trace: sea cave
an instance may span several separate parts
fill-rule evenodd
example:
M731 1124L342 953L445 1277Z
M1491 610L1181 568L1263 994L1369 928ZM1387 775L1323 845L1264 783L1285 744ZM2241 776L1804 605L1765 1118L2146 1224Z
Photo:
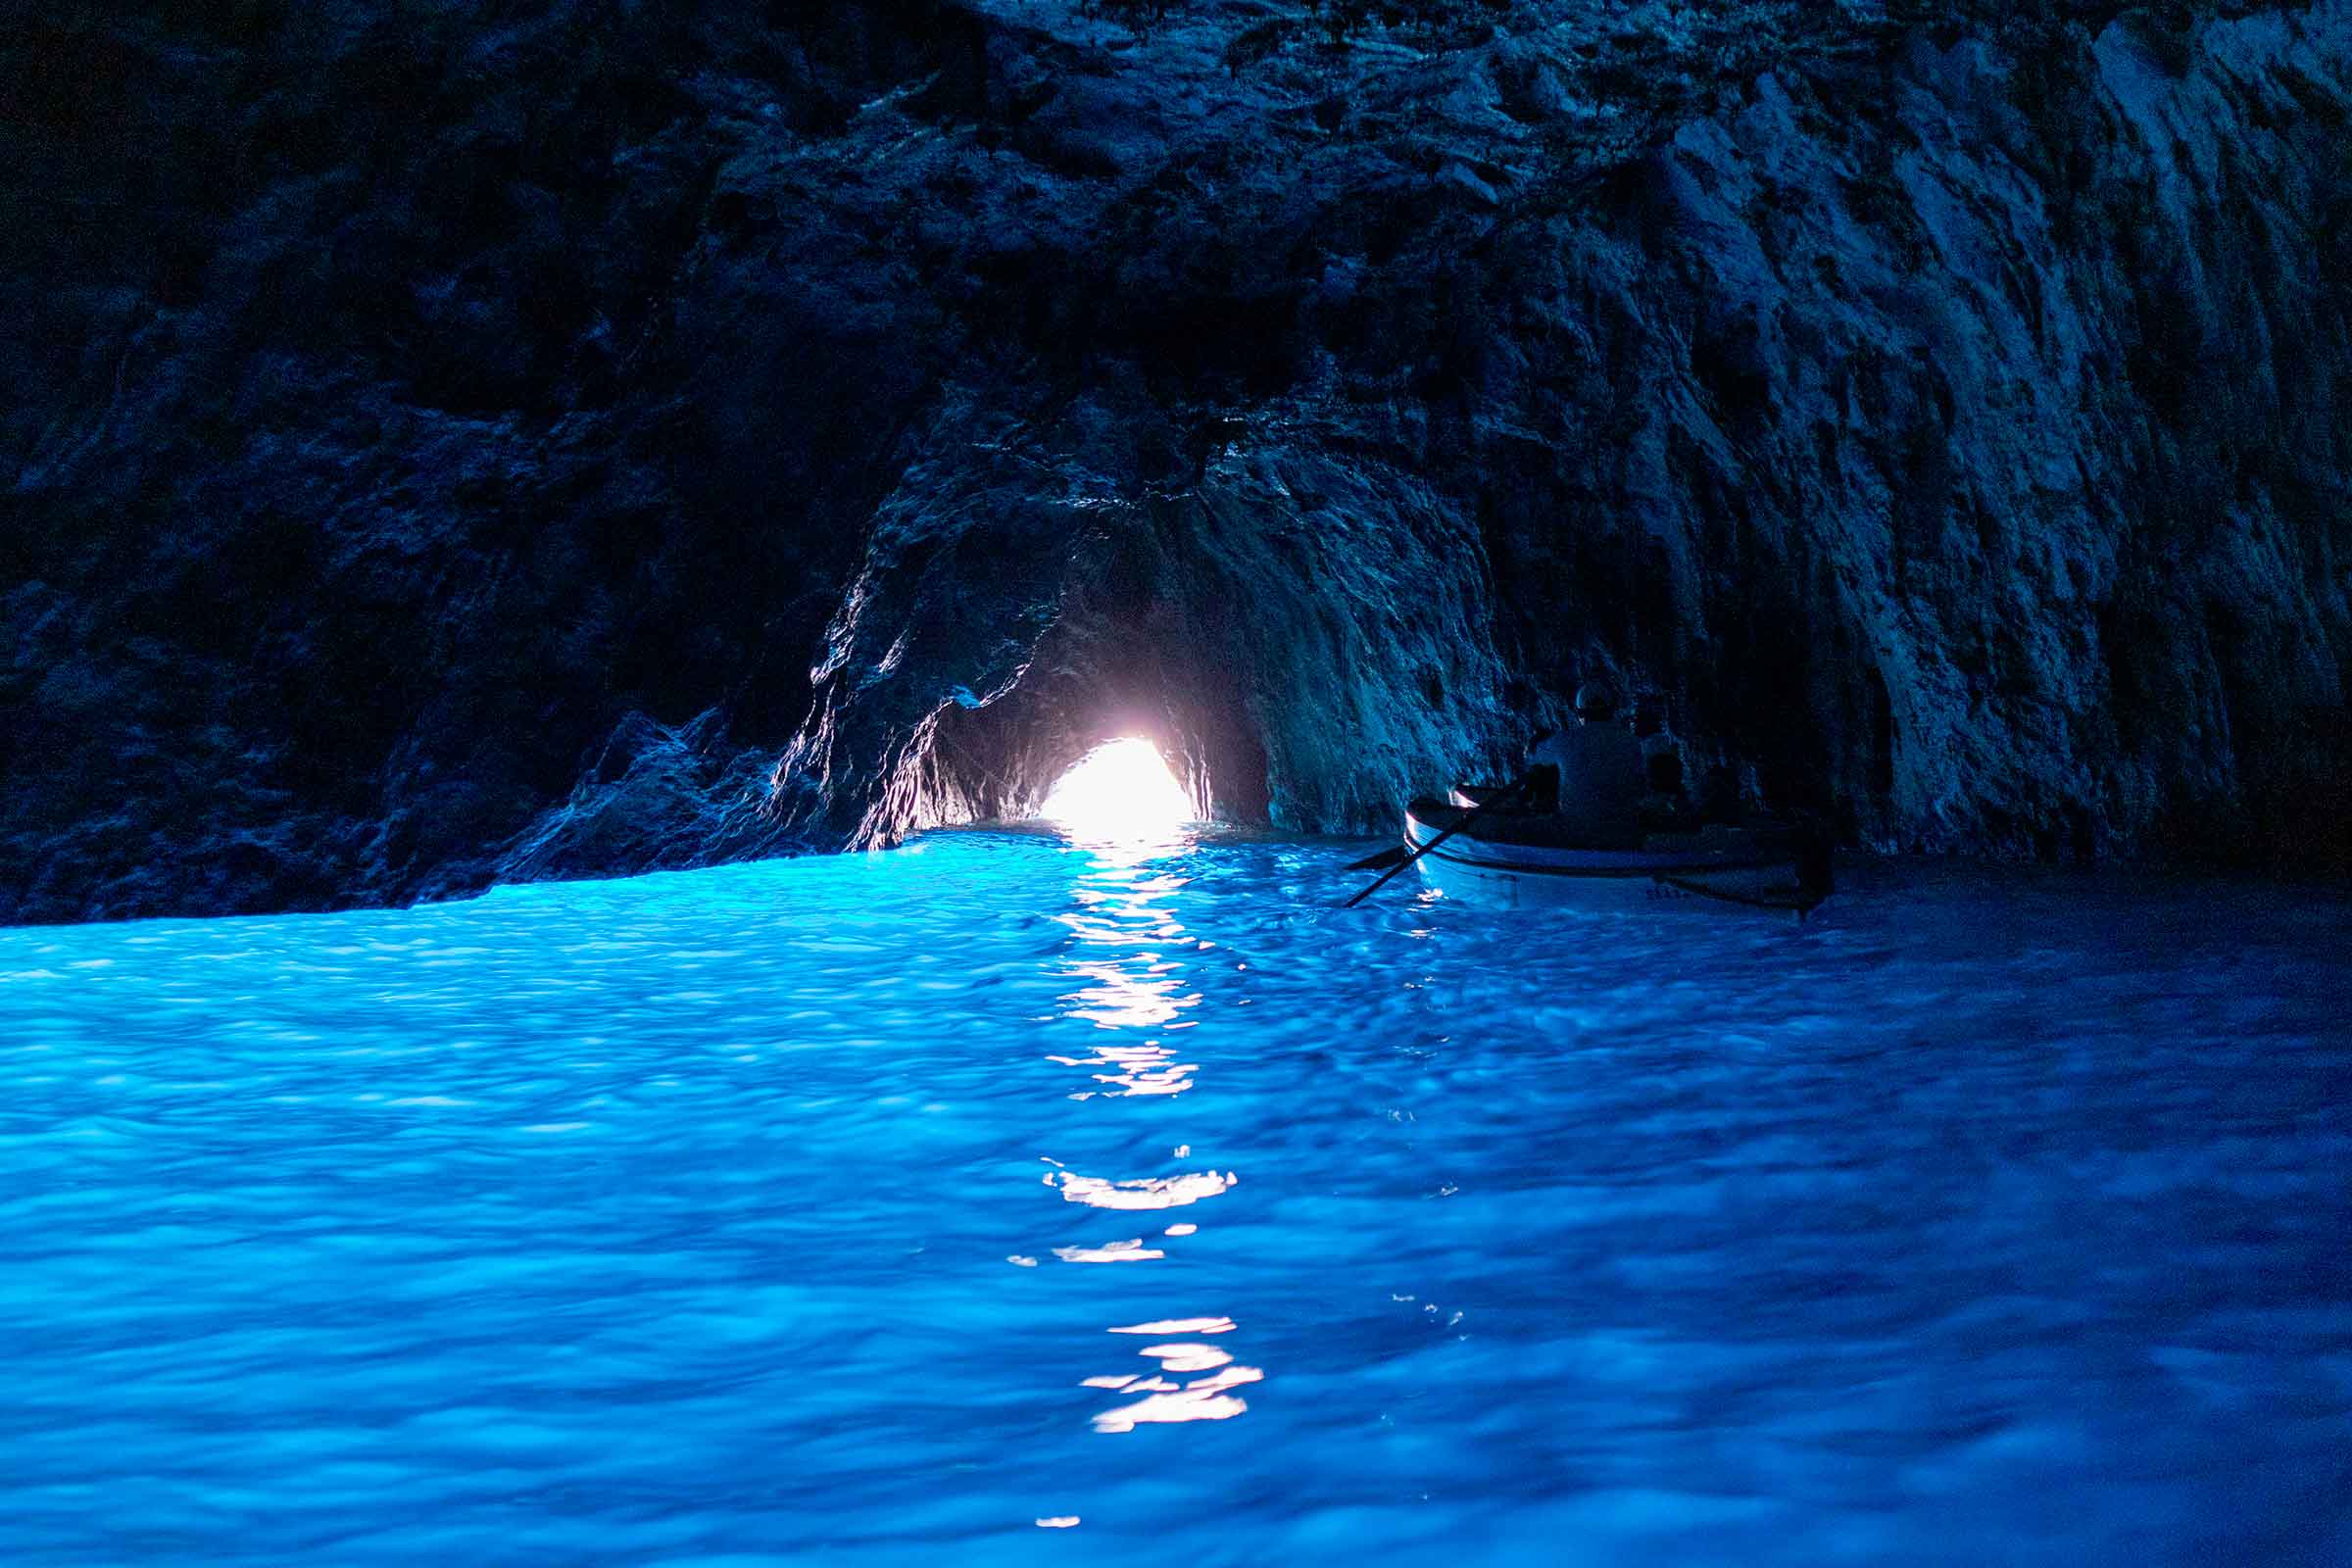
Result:
M0 27L0 1530L11 1562L1251 1563L1373 1553L1399 1564L2352 1561L2352 0L61 0Z

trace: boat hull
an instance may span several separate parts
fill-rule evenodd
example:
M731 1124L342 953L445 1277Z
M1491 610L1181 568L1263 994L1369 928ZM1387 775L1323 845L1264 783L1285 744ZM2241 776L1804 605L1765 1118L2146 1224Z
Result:
M1432 845L1460 814L1459 809L1417 802L1405 812L1405 847L1421 852L1416 862L1425 883L1445 896L1499 908L1567 907L1600 910L1637 910L1669 906L1759 907L1800 913L1820 901L1803 893L1793 853L1782 845L1750 835L1724 835L1714 841L1685 840L1670 846L1601 849L1512 842L1506 832L1488 837L1460 831Z

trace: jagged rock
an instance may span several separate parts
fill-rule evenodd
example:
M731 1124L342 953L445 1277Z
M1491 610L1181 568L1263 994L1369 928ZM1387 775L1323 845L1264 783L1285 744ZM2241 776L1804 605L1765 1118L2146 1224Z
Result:
M1586 674L1605 670L1640 697L1696 770L1729 761L1768 800L1833 808L1861 844L2010 855L2161 856L2352 867L2351 4L1922 8L1779 3L1608 6L875 0L818 8L558 0L519 8L227 0L209 8L64 5L0 41L13 134L0 143L0 450L15 468L0 523L0 919L323 906L891 838L926 823L1032 808L1060 769L1111 730L1155 734L1220 812L1305 830L1388 828L1399 794L1507 762Z

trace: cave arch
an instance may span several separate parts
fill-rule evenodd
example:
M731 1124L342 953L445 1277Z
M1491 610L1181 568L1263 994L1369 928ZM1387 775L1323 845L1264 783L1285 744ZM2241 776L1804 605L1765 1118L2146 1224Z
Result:
M1107 742L1133 737L1151 742L1165 761L1201 821L1266 826L1271 806L1266 750L1236 676L1186 646L1158 617L1099 617L1068 615L1041 640L1036 656L1010 691L988 705L944 709L932 726L927 772L937 784L907 828L960 820L1024 820L1037 816L1054 786L1075 765Z

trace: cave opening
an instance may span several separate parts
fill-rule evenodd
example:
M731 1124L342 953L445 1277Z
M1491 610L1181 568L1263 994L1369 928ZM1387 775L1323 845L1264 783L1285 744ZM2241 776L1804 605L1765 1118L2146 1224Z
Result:
M976 710L953 709L937 716L923 769L924 786L896 833L960 822L1039 823L1087 840L1159 837L1196 824L1217 823L1261 826L1267 821L1267 760L1253 724L1222 704L1200 705L1189 693L1103 686L1062 676L1032 677L996 702Z
M932 716L918 768L919 785L901 796L902 814L882 825L890 838L927 826L965 822L1047 823L1085 837L1151 835L1192 824L1267 825L1272 812L1271 767L1257 709L1221 626L1201 624L1148 582L1120 584L1120 593L1065 600L1057 622L1039 640L1015 682L986 702L954 701Z
M1053 786L1040 808L1039 816L1081 838L1121 839L1157 836L1199 819L1194 801L1151 738L1126 735L1095 746Z

